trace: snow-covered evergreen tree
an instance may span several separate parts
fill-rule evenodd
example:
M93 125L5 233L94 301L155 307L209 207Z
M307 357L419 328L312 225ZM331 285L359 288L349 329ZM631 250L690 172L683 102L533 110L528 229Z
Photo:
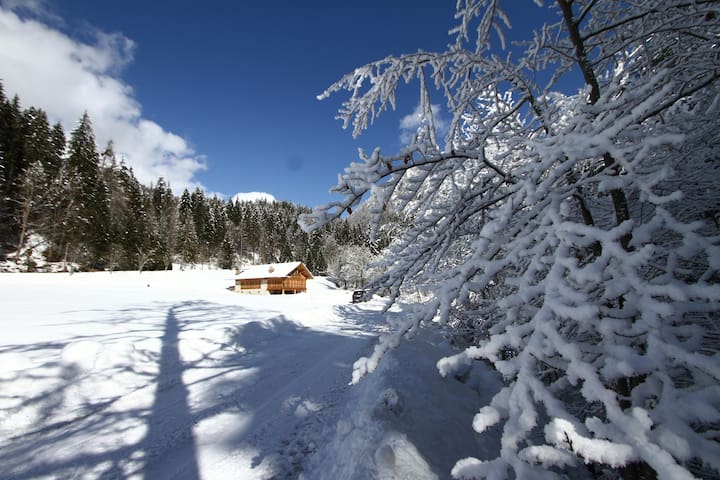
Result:
M15 186L16 194L9 198L16 206L16 220L19 227L16 256L24 249L27 235L30 231L40 232L45 236L53 230L52 216L46 214L52 209L59 192L57 179L63 160L64 143L57 141L57 131L62 128L57 125L51 130L45 111L32 107L22 113L23 147L24 168L18 175Z
M24 153L23 117L19 99L16 95L12 100L7 100L0 83L0 257L4 256L3 247L16 241L18 237L19 227L18 203L15 199L21 182L21 176L27 166Z
M68 185L70 198L71 212L68 216L68 241L73 259L84 265L96 268L104 266L106 262L105 256L110 245L109 218L109 194L101 176L100 159L90 118L86 111L80 119L76 128L72 131L68 145Z
M317 209L300 220L308 232L356 207L369 192L378 218L389 203L413 217L404 234L391 245L373 289L389 291L392 302L417 300L392 334L382 337L372 356L356 362L354 380L373 370L384 353L418 325L439 323L462 331L470 345L458 354L437 363L443 377L469 367L478 359L488 359L505 376L506 386L488 405L481 406L471 426L480 434L496 424L502 429L501 455L492 460L461 459L452 471L454 478L561 478L561 472L578 476L679 479L716 475L720 468L720 366L718 344L720 258L718 128L720 108L720 13L713 1L647 0L620 3L606 0L535 1L536 8L555 8L559 21L538 27L519 55L503 53L490 42L496 37L506 47L505 33L511 22L499 0L459 0L454 42L446 52L392 56L357 69L330 87L322 97L344 89L351 93L339 115L358 134L393 101L398 81L419 79L422 123L411 144L395 155L384 156L379 149L347 168L335 190L343 199ZM431 106L432 84L444 97L454 120L443 143L438 140ZM579 71L582 82L567 88Z
M191 195L186 188L180 198L178 206L177 241L176 249L181 263L181 268L188 263L196 263L198 255L198 239L195 232L195 224L193 218Z
M177 200L173 194L169 184L161 177L158 181L156 185L151 187L152 220L153 228L157 233L158 243L155 254L156 260L164 269L172 269L172 257L175 250L177 235Z

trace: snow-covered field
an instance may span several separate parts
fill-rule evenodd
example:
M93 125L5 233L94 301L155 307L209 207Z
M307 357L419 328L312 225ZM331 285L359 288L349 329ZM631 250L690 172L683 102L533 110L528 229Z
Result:
M467 456L494 458L499 447L494 435L478 437L471 430L472 415L499 389L499 381L489 370L463 382L440 378L434 363L452 350L437 332L424 331L387 356L377 371L355 386L349 386L354 360L370 353L384 326L381 298L359 305L349 304L350 292L337 289L320 277L308 282L308 294L281 296L249 296L229 292L233 272L218 270L57 274L0 274L0 477L8 479L49 478L242 479L288 478L319 479L409 478L418 479L447 478L455 460Z

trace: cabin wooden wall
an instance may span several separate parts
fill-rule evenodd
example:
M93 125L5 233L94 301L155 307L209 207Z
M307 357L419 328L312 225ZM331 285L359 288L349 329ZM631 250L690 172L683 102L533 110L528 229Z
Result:
M304 276L301 275L297 276L280 278L272 278L266 279L267 283L267 291L270 293L298 293L306 291L306 280ZM251 290L260 290L263 279L248 279L246 280L238 280L236 284L238 291Z

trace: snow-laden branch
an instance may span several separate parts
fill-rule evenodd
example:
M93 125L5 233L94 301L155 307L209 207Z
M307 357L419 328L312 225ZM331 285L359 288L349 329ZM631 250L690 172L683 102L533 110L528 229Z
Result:
M612 478L619 469L623 478L690 478L720 469L720 448L715 439L720 413L720 362L717 339L720 268L720 180L717 163L720 92L717 67L720 44L720 18L712 1L642 0L619 9L609 0L555 1L561 20L537 29L520 59L495 57L488 48L492 32L503 35L510 24L498 0L461 0L458 4L456 42L447 52L392 56L354 71L325 92L350 91L339 117L358 134L387 106L394 106L394 92L400 80L419 79L421 96L428 105L430 78L454 118L443 148L433 134L431 109L414 142L396 155L364 154L341 175L335 191L342 198L302 217L305 230L316 228L372 197L376 216L386 209L400 209L411 221L383 255L370 291L386 294L403 312L388 314L395 330L381 338L372 354L356 362L353 382L373 371L385 353L420 325L444 325L460 352L437 362L439 373L449 380L469 370L477 360L489 361L505 378L506 386L486 405L481 405L471 427L480 434L495 426L502 429L502 448L497 459L460 459L452 473L455 478L558 478L561 470L583 478L592 470ZM552 90L578 67L584 81L573 94Z

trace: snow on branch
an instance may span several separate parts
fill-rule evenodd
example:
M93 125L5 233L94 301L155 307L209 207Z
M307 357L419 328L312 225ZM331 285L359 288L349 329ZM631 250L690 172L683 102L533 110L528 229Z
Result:
M618 9L611 0L535 2L560 12L557 23L538 26L519 59L495 57L488 47L493 30L501 36L510 23L497 0L458 0L455 44L446 51L389 57L360 68L333 84L322 96L344 90L351 93L338 116L359 135L387 106L394 106L398 82L419 80L424 122L414 141L394 156L360 152L361 161L348 166L334 190L342 198L302 216L300 223L309 232L372 197L376 215L393 208L408 218L400 236L384 252L369 290L383 294L403 312L387 316L395 330L381 338L371 355L356 362L353 383L374 370L384 354L421 325L439 325L458 346L458 353L436 363L441 376L461 375L480 360L490 362L505 379L505 387L486 405L480 405L470 428L482 434L491 429L502 429L502 449L497 459L460 459L451 473L456 478L561 478L561 470L583 478L593 472L619 479L618 469L663 479L703 477L720 470L720 447L716 440L720 411L719 309L720 301L720 168L717 162L718 143L720 15L711 1L643 0ZM428 91L431 81L444 98L453 120L443 146L435 139ZM559 91L556 86L577 80L576 70L583 74L574 91Z

